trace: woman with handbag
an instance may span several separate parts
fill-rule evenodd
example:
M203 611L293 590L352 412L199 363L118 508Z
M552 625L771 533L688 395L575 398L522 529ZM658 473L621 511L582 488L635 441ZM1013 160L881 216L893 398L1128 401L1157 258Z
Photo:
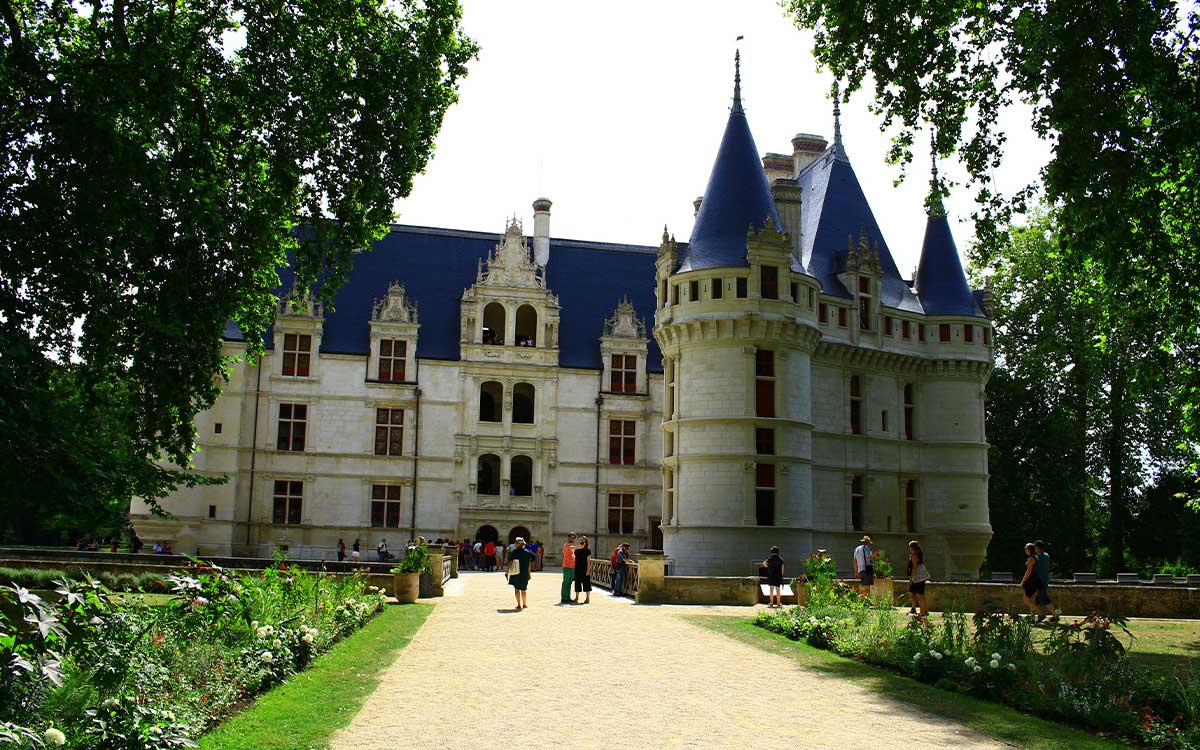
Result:
M525 540L521 537L517 537L515 541L516 546L509 559L508 567L505 572L509 584L513 586L516 599L516 609L520 610L528 607L527 600L527 589L530 578L530 564L533 558L532 554L525 548Z
M928 608L925 594L926 584L931 577L925 565L923 549L919 543L914 540L909 542L909 559L907 568L910 581L909 587L910 601L910 614L923 622L928 616Z

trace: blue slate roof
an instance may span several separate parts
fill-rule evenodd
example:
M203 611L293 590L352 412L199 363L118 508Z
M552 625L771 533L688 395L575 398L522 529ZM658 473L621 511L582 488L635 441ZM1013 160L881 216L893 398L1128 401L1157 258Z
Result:
M941 211L935 211L929 216L915 282L918 294L925 311L932 315L951 315L984 316L966 279L946 215Z
M678 272L725 267L746 267L747 237L750 227L761 230L770 216L776 227L782 227L758 152L738 95L735 90L735 99L692 232L687 248L681 251Z
M374 302L385 295L393 280L405 285L407 299L417 304L420 327L416 356L424 359L459 360L460 302L463 291L475 283L477 266L502 239L500 234L397 225L367 253L358 254L346 283L334 298L334 309L325 312L321 352L368 355L369 351L369 322ZM546 286L560 298L560 366L599 369L603 367L599 347L604 321L612 314L623 296L628 296L639 317L652 324L656 303L654 289L657 248L551 238ZM651 336L646 364L650 372L662 372L660 350ZM226 330L226 339L243 340L241 332L231 323ZM282 289L290 288L292 274L281 270ZM270 331L265 345L273 347Z
M881 301L884 306L915 312L922 312L920 301L901 276L854 171L839 144L835 143L800 172L796 179L803 192L801 205L802 259L805 268L820 281L824 293L849 298L853 297L836 276L845 269L848 240L851 236L856 244L863 228L873 246L878 241L880 263L882 268Z

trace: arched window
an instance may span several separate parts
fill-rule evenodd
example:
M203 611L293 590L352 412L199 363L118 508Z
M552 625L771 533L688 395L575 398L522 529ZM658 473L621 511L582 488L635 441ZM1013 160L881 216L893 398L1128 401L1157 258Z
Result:
M485 306L483 318L482 343L486 344L503 345L504 341L506 322L506 312L503 306L495 301Z
M502 422L503 385L495 381L487 381L481 385L479 404L479 421L484 422Z
M513 408L512 419L513 423L526 424L532 424L535 420L535 389L530 383L517 383L513 391Z
M535 347L537 330L537 312L531 305L523 305L517 309L515 324L515 345L525 347Z
M532 460L527 456L519 455L513 457L511 463L510 486L510 492L512 496L532 496L533 473Z
M500 495L500 458L492 453L479 456L477 474L477 495Z

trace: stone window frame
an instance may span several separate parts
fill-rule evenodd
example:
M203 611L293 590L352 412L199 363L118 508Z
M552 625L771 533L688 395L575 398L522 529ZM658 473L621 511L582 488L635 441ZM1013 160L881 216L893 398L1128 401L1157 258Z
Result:
M632 466L637 464L638 420L619 415L608 415L609 466ZM620 432L616 431L620 424Z
M405 528L403 521L403 504L406 487L402 484L388 483L372 483L369 511L369 526L374 529L394 529ZM381 505L381 515L382 523L375 524L375 505ZM394 508L396 523L392 524L387 523L389 515L392 511L392 505Z
M404 430L406 418L404 407L381 405L374 407L375 415L374 425L373 454L379 456L404 456ZM388 421L380 421L383 412L387 413ZM384 438L382 445L384 450L380 451L381 444L380 439L382 429ZM395 415L399 414L399 422L395 422ZM398 439L393 438L394 432L398 432Z
M606 493L607 498L606 515L608 534L631 535L637 532L638 503L638 493L632 490L609 490ZM618 528L613 530L613 517L614 509L618 514ZM628 513L628 531L623 527ZM619 505L614 505L614 498L620 498ZM628 505L624 504L627 498Z
M276 450L291 452L304 452L308 443L309 433L309 404L305 402L282 401L277 404L276 439ZM297 416L297 409L303 413ZM286 417L284 411L287 407ZM299 444L296 448L298 439Z
M378 341L378 355L376 363L376 379L380 382L406 382L408 351L408 340L404 338L394 338L381 336ZM385 362L388 375L385 378ZM398 347L400 352L399 356L395 353ZM385 343L388 348L385 354Z
M272 526L294 526L303 524L303 518L304 480L284 479L273 479L272 492Z
M754 476L755 526L766 527L775 526L779 516L777 504L779 495L778 488L778 472L775 462L758 461L754 465ZM767 515L763 512L763 500L769 498L769 523L762 522Z
M850 531L860 532L865 530L866 518L866 474L852 474L849 479L849 495L848 512Z

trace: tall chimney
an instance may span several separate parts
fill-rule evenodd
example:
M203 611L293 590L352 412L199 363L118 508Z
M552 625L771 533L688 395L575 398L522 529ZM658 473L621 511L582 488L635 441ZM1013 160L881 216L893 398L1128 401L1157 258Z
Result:
M534 212L534 261L540 267L544 267L548 264L549 256L549 228L551 201L546 198L537 198L532 205Z
M791 179L794 175L793 157L787 154L767 153L762 158L763 167L767 178L768 184L772 184L778 179Z
M793 152L792 158L793 164L793 177L798 176L801 170L817 158L826 148L828 144L824 137L817 135L805 133L798 133L792 138Z

